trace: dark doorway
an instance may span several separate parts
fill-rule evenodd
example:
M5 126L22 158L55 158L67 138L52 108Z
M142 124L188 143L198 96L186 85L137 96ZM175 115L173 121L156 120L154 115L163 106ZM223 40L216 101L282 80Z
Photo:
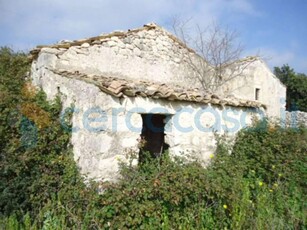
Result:
M144 162L145 152L149 152L151 157L154 158L161 156L161 155L164 151L168 149L169 146L164 142L165 130L165 120L167 117L166 115L156 114L141 114L143 123L142 131L141 136L142 145L140 151L139 161Z

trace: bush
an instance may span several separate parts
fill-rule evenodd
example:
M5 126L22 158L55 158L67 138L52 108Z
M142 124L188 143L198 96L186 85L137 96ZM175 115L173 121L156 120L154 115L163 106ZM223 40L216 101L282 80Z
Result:
M163 228L170 229L304 229L306 225L305 205L303 201L306 200L306 174L307 132L306 128L288 129L263 121L253 127L238 132L234 147L220 138L217 150L209 166L205 168L198 162L190 159L176 158L171 161L166 153L161 159L147 161L138 167L122 164L122 178L119 183L110 188L103 194L104 206L102 210L103 219L107 221L112 228L131 229Z
M60 202L66 203L60 208L75 208L74 213L80 214L86 211L86 207L91 201L87 200L93 196L98 196L94 188L86 187L73 159L70 142L70 133L65 132L59 120L61 105L59 98L52 102L47 102L45 94L35 89L26 79L26 72L30 67L25 54L15 53L7 48L0 48L0 86L2 97L0 97L0 208L0 214L8 224L22 223L26 216L27 224L29 219L34 219L39 227L46 213L58 214L58 210L52 209L59 206ZM64 223L71 224L70 218L66 215L64 219L69 219Z
M132 152L127 153L128 163L120 162L121 178L115 183L97 183L89 182L85 185L72 156L71 146L69 142L70 136L61 126L59 119L61 108L59 98L52 103L46 101L44 93L35 90L25 79L25 73L29 67L24 54L17 54L3 47L0 51L0 113L0 224L3 229L306 229L306 175L307 129L302 127L295 129L283 128L263 120L254 127L241 130L236 137L235 144L231 145L222 138L218 139L218 147L208 167L204 168L200 162L189 157L177 157L171 160L167 153L156 159L148 157L139 165L132 164L139 154Z
M240 229L251 228L248 226L255 226L256 229L269 229L273 228L282 229L304 229L306 226L305 204L301 201L306 200L306 195L307 132L306 128L302 127L294 129L281 127L264 120L253 127L240 131L237 136L230 156L227 144L220 142L216 157L211 165L208 169L208 173L212 178L213 192L217 192L221 185L220 196L228 200L229 211L232 215L231 220L231 226ZM217 183L214 182L217 178L221 178Z

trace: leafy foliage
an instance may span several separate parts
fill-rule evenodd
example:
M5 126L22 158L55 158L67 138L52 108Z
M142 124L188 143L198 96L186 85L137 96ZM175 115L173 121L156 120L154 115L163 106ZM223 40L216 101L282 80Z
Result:
M287 102L286 106L288 111L294 111L298 110L307 112L307 75L295 73L295 72L292 68L287 65L283 65L281 68L277 67L274 68L274 73L287 87L287 96L286 100Z
M148 161L140 166L122 164L122 178L119 183L110 188L103 194L104 210L109 214L105 217L113 228L130 229L130 228L145 229L155 226L161 226L167 229L261 229L303 229L306 225L305 204L301 201L306 200L307 162L307 132L306 128L286 129L268 122L264 121L254 127L239 132L234 146L230 146L224 139L219 139L219 146L208 167L204 168L200 163L190 158L176 158L172 160L166 154L160 159Z
M239 132L234 145L231 145L221 137L218 141L218 148L211 158L211 163L204 168L202 163L188 156L171 159L167 153L156 159L148 157L139 165L133 164L139 155L134 152L127 152L127 161L119 161L121 178L116 183L106 182L97 183L89 182L85 185L73 159L69 142L70 135L61 126L59 120L61 105L58 99L52 103L47 102L44 94L34 89L25 79L25 73L29 67L24 54L17 54L3 47L0 53L0 75L2 94L0 105L0 133L1 137L0 148L0 224L3 229L306 229L306 197L307 129L302 127L294 129L283 128L266 121L261 122L255 126Z
M26 71L30 68L25 54L12 52L9 48L1 48L0 53L0 85L2 96L0 102L0 153L0 214L5 216L14 214L18 217L28 212L32 217L37 215L44 206L60 195L62 200L73 199L82 196L78 193L87 191L85 186L72 157L71 148L69 141L71 135L65 132L59 121L59 114L61 110L61 104L59 99L51 103L47 102L45 94L32 87L26 80Z
M228 199L233 197L230 207L233 211L243 214L247 217L252 216L256 218L253 220L244 220L241 226L243 229L248 228L248 224L256 223L257 229L269 229L273 228L284 229L302 229L306 224L306 219L304 215L305 206L301 201L305 200L307 189L306 185L307 177L307 129L302 127L296 129L284 128L264 120L254 127L243 130L238 134L235 144L232 149L232 154L228 156L229 148L224 144L220 145L218 151L220 155L225 155L227 160L223 157L217 157L212 165L210 175L214 174L226 169L228 173L221 175L223 179L233 181L239 184L234 184L233 193L228 195ZM252 209L239 211L244 207L244 200L249 202L253 205ZM237 198L235 194L241 194Z

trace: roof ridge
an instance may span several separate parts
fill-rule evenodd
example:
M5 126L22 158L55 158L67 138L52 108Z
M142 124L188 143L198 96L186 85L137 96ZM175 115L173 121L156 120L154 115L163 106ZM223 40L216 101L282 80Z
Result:
M116 30L112 32L106 34L102 34L97 36L70 41L64 40L62 42L54 44L48 45L37 45L36 48L35 48L30 51L31 56L32 55L31 59L35 59L40 51L44 48L62 48L67 49L73 46L80 46L85 43L87 43L90 45L96 45L95 41L107 39L113 37L125 37L129 35L130 34L135 33L146 30L150 30L157 29L161 31L171 39L175 42L176 42L181 46L185 48L191 52L196 53L192 48L188 47L185 43L175 36L170 32L155 23L151 22L153 23L148 23L144 25L141 27L133 29L129 29L125 31L120 31ZM99 42L103 44L103 41Z

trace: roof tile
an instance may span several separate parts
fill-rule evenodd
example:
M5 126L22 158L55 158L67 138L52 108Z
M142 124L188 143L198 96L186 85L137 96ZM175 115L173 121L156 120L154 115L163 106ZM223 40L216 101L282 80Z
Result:
M241 99L233 98L220 98L219 95L206 93L198 88L192 89L188 89L177 86L170 87L165 84L157 83L141 80L130 80L100 75L89 75L77 72L71 72L60 70L53 70L54 73L62 76L67 78L81 80L98 86L100 90L106 93L116 97L136 97L138 96L151 98L156 99L162 99L170 101L187 101L191 102L208 104L209 103L224 106L226 105L238 107L252 107L257 108L261 107L266 108L265 105L257 101L249 101Z

